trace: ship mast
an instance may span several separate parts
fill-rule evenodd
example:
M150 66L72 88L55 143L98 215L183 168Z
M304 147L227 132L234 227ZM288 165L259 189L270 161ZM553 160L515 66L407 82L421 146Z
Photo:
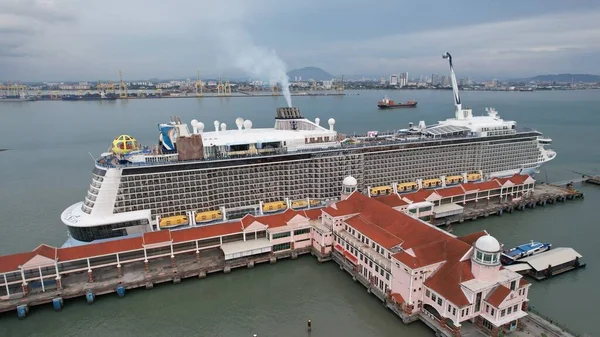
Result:
M456 119L464 119L464 115L462 110L462 106L458 90L458 87L456 77L453 69L452 60L452 56L447 51L442 57L449 60L449 62L451 77L452 87L454 96L455 112Z

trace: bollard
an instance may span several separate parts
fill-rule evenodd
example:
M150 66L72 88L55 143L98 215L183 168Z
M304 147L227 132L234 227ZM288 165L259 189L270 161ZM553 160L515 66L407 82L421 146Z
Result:
M64 303L62 298L61 297L57 297L52 300L53 307L55 311L60 311L63 307L63 303Z
M312 324L310 318L307 323L307 328L309 332L310 332L312 328Z
M125 293L125 287L121 285L116 288L116 291L118 295L118 297L124 297Z
M88 290L86 294L86 300L88 304L90 304L94 303L95 297L94 292L93 294L92 290Z
M27 305L25 304L26 305L21 305L17 306L17 312L19 319L22 319L26 317L29 311L29 309Z

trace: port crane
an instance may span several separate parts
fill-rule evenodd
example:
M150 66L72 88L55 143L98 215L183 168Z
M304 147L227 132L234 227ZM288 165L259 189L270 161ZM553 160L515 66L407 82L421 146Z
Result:
M127 87L124 81L123 82L122 71L119 70L120 83L119 86L119 98L124 99L128 98Z
M197 72L197 77L195 85L195 90L196 96L202 97L203 95L203 90L204 84L200 79L199 69Z

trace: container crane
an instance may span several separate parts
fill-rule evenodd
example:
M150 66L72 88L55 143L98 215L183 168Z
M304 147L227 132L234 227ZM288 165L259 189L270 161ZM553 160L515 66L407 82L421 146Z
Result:
M124 81L123 80L122 73L119 69L120 84L119 85L119 98L124 99L128 98L127 87Z

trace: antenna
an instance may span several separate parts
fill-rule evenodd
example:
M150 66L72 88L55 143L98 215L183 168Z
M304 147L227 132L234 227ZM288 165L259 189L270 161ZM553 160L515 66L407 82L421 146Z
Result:
M461 100L459 95L457 82L453 67L451 53L447 52L442 56L444 60L445 59L448 59L450 68L452 88L453 88L454 100L456 111L455 110L456 119L463 119L462 108Z
M95 164L96 160L95 157L90 153L92 152L88 152L88 153L93 160Z

